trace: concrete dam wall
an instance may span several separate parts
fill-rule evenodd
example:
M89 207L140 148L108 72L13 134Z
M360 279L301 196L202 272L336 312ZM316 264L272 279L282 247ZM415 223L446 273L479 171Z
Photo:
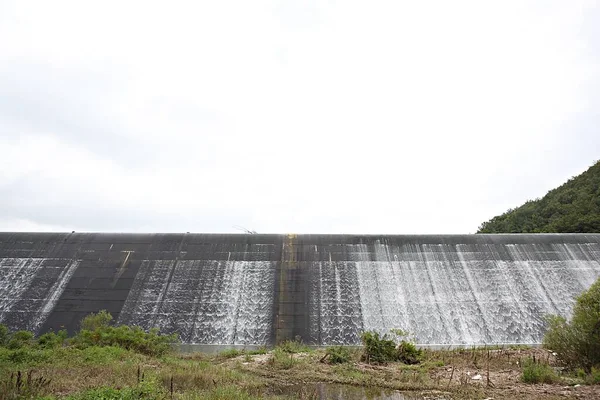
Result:
M591 285L600 274L600 234L351 236L347 235L282 235L27 233L0 233L0 322L14 329L29 329L38 333L65 328L73 333L84 315L106 308L119 323L159 328L164 332L177 332L184 343L227 345L266 345L298 337L310 344L359 344L362 330L388 331L397 327L411 332L419 344L466 345L520 343L531 344L542 342L545 314L569 315L576 296Z

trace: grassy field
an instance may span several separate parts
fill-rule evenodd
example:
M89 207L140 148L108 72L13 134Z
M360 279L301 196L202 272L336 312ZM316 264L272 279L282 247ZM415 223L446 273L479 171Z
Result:
M600 398L599 386L594 386L594 376L560 373L554 356L549 350L528 348L422 351L419 364L409 365L397 362L376 365L365 362L362 348L348 351L339 364L330 364L331 353L324 349L312 349L291 341L271 350L245 351L230 350L216 355L167 353L159 355L149 355L115 346L88 346L62 345L57 347L23 346L16 348L0 348L0 399L34 398L101 399L256 399L261 398L284 399L326 399L329 387L339 391L346 387L344 398L362 398L366 395L375 397L383 390L408 390L413 398L461 399L512 398L529 399Z

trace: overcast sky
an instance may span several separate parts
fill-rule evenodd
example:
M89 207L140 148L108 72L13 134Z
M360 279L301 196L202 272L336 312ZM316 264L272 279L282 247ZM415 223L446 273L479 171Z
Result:
M600 155L600 1L332 1L88 1L4 0L0 2L0 230L176 232L236 232L236 224L259 232L302 233L474 233L481 222L536 197L587 169Z

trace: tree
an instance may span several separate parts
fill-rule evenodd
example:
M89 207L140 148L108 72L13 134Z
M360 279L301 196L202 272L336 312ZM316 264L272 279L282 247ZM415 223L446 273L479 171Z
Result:
M600 277L589 289L577 297L570 323L564 317L556 316L549 317L549 328L543 340L544 347L551 349L557 353L559 359L567 366L571 368L582 368L589 373L593 367L600 365Z
M561 186L548 192L543 198L527 202L518 208L512 209L483 223L479 228L478 233L540 233L544 232L561 233L579 233L600 232L600 162L596 162L593 166L579 176L574 177Z

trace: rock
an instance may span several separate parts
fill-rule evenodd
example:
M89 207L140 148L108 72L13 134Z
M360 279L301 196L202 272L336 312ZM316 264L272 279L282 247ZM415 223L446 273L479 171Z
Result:
M479 374L474 375L471 379L474 380L481 380L482 378L483 377Z

